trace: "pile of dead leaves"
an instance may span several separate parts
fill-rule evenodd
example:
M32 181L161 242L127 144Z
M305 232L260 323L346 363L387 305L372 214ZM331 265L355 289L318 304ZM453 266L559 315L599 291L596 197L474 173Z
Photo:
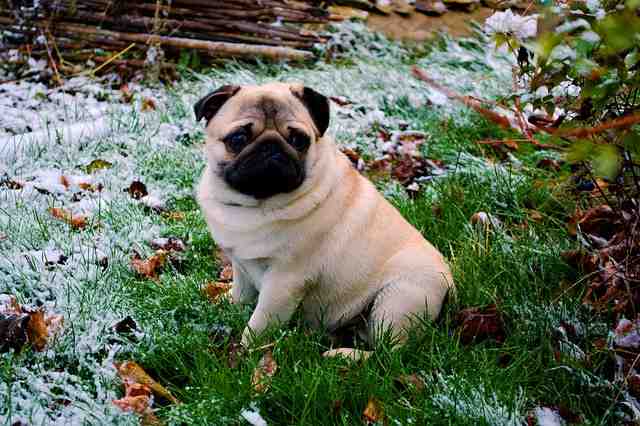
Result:
M275 374L277 372L278 366L274 358L271 350L267 350L262 357L253 373L251 382L254 390L258 393L264 393L269 389L272 378Z
M498 343L503 343L506 337L502 315L495 304L484 307L474 307L461 310L456 316L454 320L462 343L466 345L489 339L496 341Z
M373 180L394 178L411 192L417 192L419 188L419 182L445 173L443 161L424 158L420 148L427 141L427 135L423 132L407 130L390 133L385 130L379 130L378 135L384 145L384 153L381 157L366 161L354 149L346 148L341 150L358 170Z
M569 232L576 235L582 246L581 249L564 252L562 256L569 263L582 269L588 276L588 285L584 302L603 314L612 310L617 317L636 318L638 314L636 307L640 301L640 212L637 200L629 200L614 209L609 205L605 204L594 207L586 211L577 210L569 223Z
M179 266L182 260L180 254L186 249L186 245L183 241L176 237L164 237L155 239L150 242L151 247L155 249L154 254L144 259L139 253L134 252L131 259L131 267L138 276L159 282L159 275L165 265L169 261L175 266Z
M53 336L55 336L61 329L63 324L63 320L62 316L48 313L42 308L33 308L25 306L21 306L13 296L7 295L0 295L0 353L6 352L12 349L18 353L28 342L36 351L43 351Z
M126 361L115 365L118 375L122 379L125 391L124 397L113 401L114 405L123 410L140 414L141 424L146 425L161 425L162 423L156 416L152 409L154 402L154 397L161 398L169 403L175 404L179 404L178 399L173 396L168 390L156 381L139 365L133 361Z

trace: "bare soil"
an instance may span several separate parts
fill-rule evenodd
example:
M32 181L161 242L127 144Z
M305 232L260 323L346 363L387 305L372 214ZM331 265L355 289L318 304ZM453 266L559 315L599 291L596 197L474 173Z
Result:
M415 12L407 16L402 16L394 13L389 15L370 14L367 21L367 25L373 30L381 32L393 39L401 40L422 41L433 37L436 33L441 31L446 32L453 36L465 36L471 34L470 25L471 21L482 22L495 11L485 7L481 7L472 12L468 12L452 10L441 16L429 16L419 12Z

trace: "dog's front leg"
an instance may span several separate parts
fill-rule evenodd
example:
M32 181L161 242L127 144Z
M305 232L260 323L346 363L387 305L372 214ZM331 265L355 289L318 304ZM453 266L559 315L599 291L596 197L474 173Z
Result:
M232 261L233 277L232 292L231 290L232 302L235 304L245 304L253 302L258 294L252 280L239 261Z
M258 299L257 305L242 336L242 344L245 348L250 344L253 337L261 333L272 324L285 323L290 319L298 306L301 302L304 295L304 281L301 279L302 275L293 273L279 273L271 271L264 276Z

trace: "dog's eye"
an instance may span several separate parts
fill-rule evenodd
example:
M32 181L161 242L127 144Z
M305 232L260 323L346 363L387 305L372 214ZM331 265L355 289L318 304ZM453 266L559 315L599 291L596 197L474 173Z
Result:
M242 128L234 132L224 138L224 141L232 152L239 153L247 144L249 140L248 129Z
M295 131L291 131L288 140L289 144L299 151L303 151L307 149L310 144L310 139L306 134L299 132Z

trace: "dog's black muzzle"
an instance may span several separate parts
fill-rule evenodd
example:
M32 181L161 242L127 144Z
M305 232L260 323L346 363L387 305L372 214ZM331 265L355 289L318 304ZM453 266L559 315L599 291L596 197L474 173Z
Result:
M283 142L276 140L265 140L257 144L247 151L238 156L235 161L225 164L222 168L223 177L227 184L239 192L260 199L264 199L280 193L292 192L300 186L304 180L305 175L303 162L287 151L283 146Z

